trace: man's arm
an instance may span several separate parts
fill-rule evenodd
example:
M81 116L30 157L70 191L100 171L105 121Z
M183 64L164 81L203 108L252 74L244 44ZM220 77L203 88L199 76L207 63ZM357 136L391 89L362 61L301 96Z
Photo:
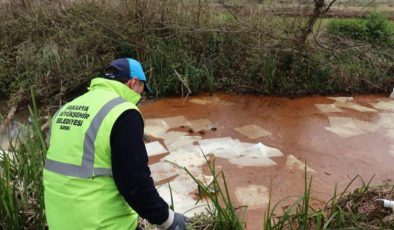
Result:
M112 156L112 170L115 183L120 193L131 207L142 217L151 223L159 225L167 223L165 229L169 227L172 223L174 218L174 213L170 211L167 203L161 198L156 189L148 166L148 158L145 146L143 140L143 121L138 111L134 110L127 110L119 117L112 128L110 141Z

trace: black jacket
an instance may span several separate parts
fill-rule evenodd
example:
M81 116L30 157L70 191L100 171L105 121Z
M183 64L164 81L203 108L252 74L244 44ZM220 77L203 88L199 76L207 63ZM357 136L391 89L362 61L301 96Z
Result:
M143 139L144 127L142 118L138 111L134 110L127 110L117 119L112 129L110 139L113 177L116 185L120 193L131 207L143 218L148 220L152 224L161 224L168 219L168 212L169 208L166 202L159 195L155 187L148 164L148 158Z

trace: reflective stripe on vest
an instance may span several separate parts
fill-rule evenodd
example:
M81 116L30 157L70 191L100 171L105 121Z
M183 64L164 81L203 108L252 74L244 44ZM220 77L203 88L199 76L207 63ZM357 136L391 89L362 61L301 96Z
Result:
M93 119L85 134L83 145L83 152L82 161L80 166L61 162L52 160L47 158L46 161L45 169L57 173L67 176L72 176L80 178L90 178L94 176L112 176L112 169L108 168L93 168L95 156L95 147L94 145L99 128L107 114L115 107L120 104L127 102L122 97L118 97L113 99L107 103L101 108Z

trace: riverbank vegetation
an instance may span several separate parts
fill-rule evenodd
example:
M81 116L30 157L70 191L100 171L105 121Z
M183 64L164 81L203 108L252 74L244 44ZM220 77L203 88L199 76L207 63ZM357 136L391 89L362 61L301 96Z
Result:
M31 118L29 123L22 125L17 137L9 140L9 147L7 152L0 148L0 229L46 229L46 223L44 211L44 198L42 172L46 156L47 147L45 141L45 135L42 130L41 119L34 99L31 108L29 108Z
M114 58L128 56L141 60L157 96L179 95L186 83L192 92L222 90L235 93L251 93L293 96L311 94L388 92L394 84L392 77L394 73L393 41L394 25L390 14L372 13L367 18L351 19L322 19L330 12L330 6L340 10L345 1L326 0L308 1L289 0L278 3L274 1L231 0L227 1L147 0L122 0L72 1L23 0L17 1L6 1L0 5L0 97L7 97L11 106L29 102L28 88L33 87L39 100L51 104L56 104L74 92L83 91L92 77L96 75L105 64ZM367 0L360 6L369 6Z
M394 214L392 208L385 208L381 199L394 200L394 185L390 184L386 184L378 186L373 186L370 184L373 178L366 182L360 176L355 176L347 185L343 191L337 191L336 186L331 198L327 201L321 201L321 205L317 207L311 204L314 199L311 193L312 183L312 177L307 178L307 172L305 167L305 185L304 194L297 199L292 205L288 206L280 212L280 215L276 215L277 210L285 199L275 204L269 203L268 208L264 216L264 230L271 230L296 229L315 229L319 230L328 229L394 229ZM358 179L363 184L350 193L349 189Z

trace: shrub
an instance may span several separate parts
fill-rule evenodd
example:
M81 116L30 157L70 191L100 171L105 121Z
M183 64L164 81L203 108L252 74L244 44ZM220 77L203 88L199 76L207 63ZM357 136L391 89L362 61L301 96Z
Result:
M367 39L371 41L378 41L387 43L390 39L389 23L388 19L385 15L378 13L372 13L368 15L368 16L365 23L365 30Z
M360 39L360 40L365 38L366 30L362 20L354 19L336 19L332 21L327 25L327 29L329 33L337 36L346 37L353 39Z
M366 19L336 19L331 21L327 26L327 31L331 34L342 37L345 37L357 40L361 40L370 42L374 43L385 44L391 44L392 40L391 35L389 24L389 19L384 14L378 13L370 13Z

